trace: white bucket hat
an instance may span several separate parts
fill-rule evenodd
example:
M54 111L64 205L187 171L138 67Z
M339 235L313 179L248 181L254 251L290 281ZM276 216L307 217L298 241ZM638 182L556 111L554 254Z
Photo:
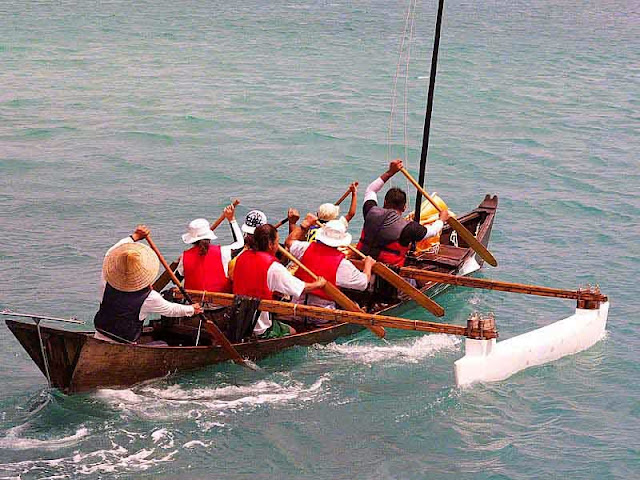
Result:
M117 290L125 292L135 292L149 286L155 279L158 273L160 263L158 258L151 248L143 244L137 243L125 243L110 251L103 261L103 274L107 283Z
M205 239L215 240L217 237L210 228L209 222L203 218L199 218L190 222L187 233L183 234L182 237L183 242L187 244L191 244L197 241Z
M340 211L340 207L334 204L330 203L326 203L321 205L318 209L317 214L318 220L323 221L321 222L326 222L337 219L339 215Z
M267 223L267 217L262 211L258 210L250 210L246 216L245 221L241 228L242 231L247 234L254 234L256 228L263 225Z
M346 246L350 244L352 240L352 235L347 232L347 227L343 221L339 220L331 220L322 226L318 231L316 235L316 241L318 241L329 246L335 247Z

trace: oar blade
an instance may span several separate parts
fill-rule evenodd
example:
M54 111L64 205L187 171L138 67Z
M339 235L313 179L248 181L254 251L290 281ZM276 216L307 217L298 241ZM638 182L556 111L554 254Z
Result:
M495 258L482 243L478 241L474 235L467 229L454 217L450 217L447 221L451 227L453 229L458 233L467 244L471 248L486 261L486 262L495 267L497 266L497 261Z

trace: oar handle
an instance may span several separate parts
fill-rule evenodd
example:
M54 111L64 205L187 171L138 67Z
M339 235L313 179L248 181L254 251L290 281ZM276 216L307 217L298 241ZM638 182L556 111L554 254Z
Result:
M315 282L319 277L316 275L297 258L287 250L280 245L278 245L278 250L284 255L291 261L308 274Z
M351 194L351 192L350 188L337 200L339 201L335 202L335 205L338 206ZM358 186L358 182L355 182L356 186Z
M416 188L434 207L438 212L442 212L442 210L431 197L417 181L411 175L403 166L400 170L405 176Z
M218 218L218 219L211 224L210 229L213 231L224 221L225 217L224 211ZM236 199L230 204L234 207L235 207L241 202L237 199Z
M359 250L355 247L351 245L347 245L348 248L353 252L362 258L366 258L366 255Z
M283 225L288 222L288 217L286 217L274 225L274 228L278 229Z

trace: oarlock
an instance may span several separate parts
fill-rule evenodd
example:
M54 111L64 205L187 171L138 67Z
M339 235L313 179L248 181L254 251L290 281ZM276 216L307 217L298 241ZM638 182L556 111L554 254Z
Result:
M482 340L488 340L498 337L494 313L490 312L485 317L477 312L473 312L469 317L467 321L466 336L468 338Z

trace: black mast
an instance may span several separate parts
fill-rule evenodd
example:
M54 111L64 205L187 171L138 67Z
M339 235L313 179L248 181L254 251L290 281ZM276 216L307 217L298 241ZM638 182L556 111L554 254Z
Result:
M419 176L418 181L420 185L424 187L425 173L429 139L430 125L432 113L436 74L438 53L441 27L444 4L444 0L439 0L434 42L431 66L430 79L425 119L420 165ZM419 222L422 199L422 195L418 192L416 196L415 213L414 219Z

